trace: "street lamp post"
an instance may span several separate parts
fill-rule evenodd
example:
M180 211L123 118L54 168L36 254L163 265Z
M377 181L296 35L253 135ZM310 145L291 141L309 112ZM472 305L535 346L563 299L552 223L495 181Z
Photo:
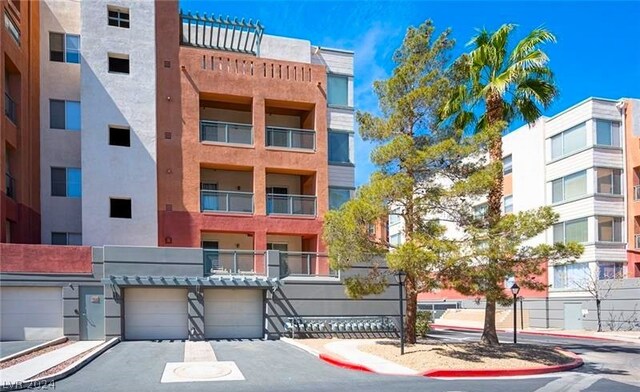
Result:
M403 298L403 286L406 276L406 274L402 271L398 271L395 277L398 283L399 291L399 301L400 309L399 307L400 321L400 339L401 355L404 355L404 329Z
M514 283L511 287L511 291L513 295L513 302L514 306L513 315L513 341L515 345L517 342L517 296L520 290L520 287L514 281Z

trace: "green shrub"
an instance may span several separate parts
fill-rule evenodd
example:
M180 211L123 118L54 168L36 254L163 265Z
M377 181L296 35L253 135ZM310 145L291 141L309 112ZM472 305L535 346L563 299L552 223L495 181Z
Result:
M426 338L427 333L430 331L431 327L430 328L431 322L431 312L427 311L418 311L416 319L416 334L422 338Z

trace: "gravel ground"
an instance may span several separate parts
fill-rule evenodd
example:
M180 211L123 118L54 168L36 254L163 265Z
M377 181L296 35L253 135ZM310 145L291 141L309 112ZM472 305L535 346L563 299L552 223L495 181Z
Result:
M480 343L438 343L426 342L413 345L405 345L405 355L401 356L399 352L399 342L390 340L378 340L373 343L369 341L358 347L361 351L373 354L418 371L423 371L442 368L463 369L518 368L523 368L564 364L569 362L573 359L547 346L525 344L502 344L496 347L484 345Z
M0 369L4 369L10 367L27 360L58 349L74 342L68 340L67 341L47 347L22 356L18 357L6 362L0 364Z

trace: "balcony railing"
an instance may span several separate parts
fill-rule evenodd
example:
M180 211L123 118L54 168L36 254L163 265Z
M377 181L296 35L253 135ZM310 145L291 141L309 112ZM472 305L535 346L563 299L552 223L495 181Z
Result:
M6 91L4 95L5 97L4 112L7 117L15 124L17 125L17 105L16 103Z
M640 234L636 234L635 237L635 249L640 249Z
M201 190L201 211L214 211L240 213L253 213L253 193L247 192Z
M266 145L269 146L287 148L298 149L315 150L315 131L311 130L277 127L266 127Z
M264 259L264 253L251 250L225 250L203 249L204 261L204 276L227 274L237 274L256 275L256 261L263 262L259 259Z
M316 196L298 195L272 194L267 194L267 214L301 215L308 216L316 216Z
M5 13L4 16L4 22L5 26L14 40L19 46L20 44L20 32L17 26L18 25L12 18L9 14Z
M5 174L6 180L6 195L10 198L15 199L16 197L16 190L15 179L8 173Z
M639 201L640 199L640 185L635 185L634 188L634 199L635 201Z
M201 141L206 141L223 143L253 145L253 132L251 124L243 124L217 121L201 120Z
M311 252L280 252L280 274L281 278L289 276L319 276L338 277L338 271L330 270L328 266L328 260L327 256L323 254ZM317 261L322 261L327 263L326 265L319 265Z

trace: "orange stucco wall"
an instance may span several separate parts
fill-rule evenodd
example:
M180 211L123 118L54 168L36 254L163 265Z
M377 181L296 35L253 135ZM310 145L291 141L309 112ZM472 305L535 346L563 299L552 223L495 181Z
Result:
M39 25L39 3L35 1L1 1L0 10L3 25L0 29L0 91L3 109L0 113L0 242L40 243L40 182L39 151L40 147L39 130L39 44L40 40ZM17 125L10 121L4 113L4 92L9 92L17 106ZM7 158L4 154L8 149L11 153L9 161L11 175L15 182L16 195L14 199L7 197L6 188ZM4 14L10 15L20 31L20 46L16 43L4 25ZM12 223L11 236L7 232L7 220ZM7 84L4 77L9 75Z
M503 177L503 194L504 196L508 196L513 194L513 189L512 185L513 181L513 177L512 173L508 174Z
M326 101L326 70L324 66L258 58L250 55L179 46L179 26L177 1L156 2L156 23L158 66L157 72L158 88L157 114L158 132L158 173L159 245L164 246L200 247L202 232L213 231L254 233L254 250L266 249L266 235L276 233L315 237L315 248L321 251L325 248L320 241L322 217L328 206L328 175ZM202 167L251 170L254 196L254 215L246 216L200 213L200 171ZM212 97L229 102L246 102L251 106L254 145L243 147L200 142L200 100ZM271 102L293 108L304 108L313 112L313 128L316 132L316 151L312 153L270 149L265 147L266 107ZM317 218L295 218L271 217L266 215L266 176L268 172L308 175L314 183L304 182L303 189L314 190L317 197Z
M624 107L624 114L623 118L625 133L624 137L625 149L625 172L627 188L627 193L626 197L627 205L627 241L628 277L640 277L640 250L635 250L635 234L640 234L635 217L640 217L640 201L635 201L634 194L634 185L640 185L640 179L636 173L635 168L640 168L640 138L634 134L633 113L639 110L637 101L626 100Z

